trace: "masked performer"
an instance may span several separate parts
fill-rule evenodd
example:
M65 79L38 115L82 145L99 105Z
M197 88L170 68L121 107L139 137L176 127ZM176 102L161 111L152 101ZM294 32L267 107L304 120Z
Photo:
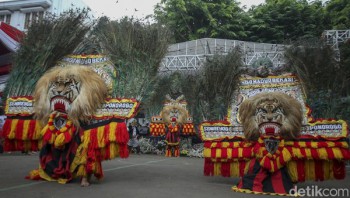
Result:
M180 155L180 151L179 147L180 141L180 136L183 124L186 123L188 114L187 111L180 102L183 98L183 96L178 97L176 100L171 99L169 95L166 96L168 100L165 105L160 115L165 123L166 125L166 141L167 145L166 150L166 156L169 157L179 157Z
M53 68L41 77L36 86L34 98L35 116L41 123L44 127L41 132L42 140L42 146L40 152L40 162L39 169L32 171L28 177L30 179L42 179L64 183L71 181L74 177L82 177L81 186L88 186L90 183L90 178L92 174L98 179L103 178L103 173L101 163L104 160L112 159L118 156L123 157L128 157L127 147L128 135L125 123L114 119L93 121L93 116L96 111L105 101L107 94L107 86L100 76L90 67L79 65L70 65L68 66L58 66Z
M285 195L295 195L294 188L295 183L310 180L321 181L331 179L344 179L346 173L344 161L350 159L350 153L346 138L348 134L347 124L344 120L324 119L313 119L310 115L310 111L303 103L303 96L296 76L271 76L265 79L259 78L252 80L248 79L242 83L239 95L242 100L237 100L238 108L230 107L234 110L229 113L228 120L217 122L210 122L202 123L200 127L204 141L204 154L205 160L204 175L221 175L227 177L239 177L240 179L237 185L233 187L233 191L258 194Z

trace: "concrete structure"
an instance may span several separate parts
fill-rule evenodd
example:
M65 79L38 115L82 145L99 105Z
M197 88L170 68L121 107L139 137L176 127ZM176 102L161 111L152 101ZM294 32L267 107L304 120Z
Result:
M261 58L265 58L271 61L274 67L282 66L285 64L284 55L283 55L286 45L278 44L248 42L236 40L219 39L209 38L205 38L196 40L173 44L168 47L168 52L163 60L159 69L160 74L169 74L175 71L178 71L186 73L192 73L198 71L203 65L207 58L217 53L222 54L226 54L231 50L237 47L239 47L243 55L242 62L247 66L251 66L256 61ZM350 39L350 30L325 30L322 36L327 44L332 46L335 52L336 58L339 62L340 58L339 44L346 42Z
M331 45L335 51L336 55L336 58L339 62L340 58L340 54L339 45L346 42L350 39L350 30L325 30L323 33L322 37L324 38L328 45Z
M350 30L325 30L323 33L323 37L326 41L328 45L332 45L333 48L337 50L339 50L339 44L342 43L346 42L349 38L350 40Z
M255 61L261 58L266 58L270 60L275 67L281 66L285 64L283 56L285 46L280 44L258 43L252 42L248 42L236 40L219 39L209 38L205 38L201 39L169 45L168 52L163 60L159 69L160 74L167 74L171 73L175 71L181 71L186 73L198 71L202 66L207 58L217 53L222 54L227 54L231 50L237 47L240 49L243 54L242 62L247 66L252 65Z
M5 22L18 29L24 31L28 28L32 20L37 20L43 17L45 13L49 12L55 15L59 15L63 12L68 10L72 8L84 8L89 7L81 0L8 0L0 3L0 22Z

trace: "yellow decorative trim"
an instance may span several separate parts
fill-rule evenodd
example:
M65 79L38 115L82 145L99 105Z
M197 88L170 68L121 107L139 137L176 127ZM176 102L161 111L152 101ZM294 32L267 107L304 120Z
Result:
M69 55L65 57L72 58L82 59L95 58L102 58L107 56L104 55Z
M265 78L257 77L244 77L240 78L241 86L240 84L240 89L249 89L266 88L285 87L289 87L298 85L300 84L298 78L297 80L296 76L269 76ZM254 83L252 84L254 85L248 85L242 84L247 81ZM255 81L256 82L259 84L254 84ZM276 80L279 79L281 80Z
M343 137L347 137L348 133L347 135L347 130L348 126L346 122L347 121L341 120L318 120L314 122L309 122L308 125L313 127L318 125L331 124L341 124L342 126L341 136ZM321 135L321 137L335 137L333 136L327 136ZM326 128L325 130L327 130Z
M170 143L167 141L165 141L168 146L175 146L179 145L180 142L174 143Z
M20 96L22 97L13 97L7 98L5 108L5 114L8 115L19 115L28 116L33 114L34 113L33 106L33 101L31 98L24 96ZM15 106L11 106L13 105L17 103L23 103L29 103L25 106L20 106L16 107L16 104ZM30 102L31 106L28 106Z
M103 118L106 117L128 118L129 118L133 117L136 113L139 106L139 102L137 100L133 99L125 98L121 99L117 98L112 98L110 99L105 100L105 102L102 106L102 108L97 109L96 113L93 116L97 119ZM128 104L128 108L123 108L123 103L125 103L124 107ZM129 108L129 105L133 105L131 106L133 107ZM127 111L124 110L128 109Z
M278 193L262 192L252 191L248 189L241 189L236 186L233 186L232 189L233 191L238 192L251 194L266 195L271 195L286 196L298 197L298 195L284 194Z
M212 138L207 137L204 131L204 127L232 127L232 125L227 121L228 123L226 124L222 122L204 122L199 125L199 129L202 139L206 141L210 141L222 139L226 138L230 139L237 138L244 138L244 136L237 135L235 136L224 136Z
M66 179L61 179L63 178L57 179L59 180L54 179L45 173L41 167L40 167L38 171L39 171L39 174L41 178L46 180L49 181L56 181L61 184L66 184L68 180Z

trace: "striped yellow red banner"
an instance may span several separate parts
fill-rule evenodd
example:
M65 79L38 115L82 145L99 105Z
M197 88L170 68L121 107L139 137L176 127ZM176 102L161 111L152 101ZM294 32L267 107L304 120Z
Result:
M22 117L21 119L17 118L15 119L8 117L5 122L3 128L3 136L5 140L4 143L4 151L37 151L41 146L41 137L40 132L42 128L40 124L37 120L32 119L29 117Z
M233 142L205 142L204 146L205 168L205 175L218 175L234 177L235 176L243 176L244 172L240 171L237 167L245 168L245 165L249 163L251 159L257 159L259 163L263 168L272 172L279 170L283 167L287 167L293 181L317 180L336 179L342 179L345 175L345 166L344 161L350 159L350 152L348 144L345 140L331 141L324 140L312 141L281 141L278 150L273 154L269 153L264 146L263 141L260 140L256 142L241 141Z

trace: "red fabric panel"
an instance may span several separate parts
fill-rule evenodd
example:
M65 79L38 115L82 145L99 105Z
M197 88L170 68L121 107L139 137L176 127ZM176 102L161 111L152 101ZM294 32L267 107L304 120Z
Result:
M239 164L239 169L240 173L239 176L243 176L244 174L245 167L246 165L246 161L240 161Z
M15 138L18 140L22 140L23 138L23 128L25 120L20 120L22 119L18 120L16 127L15 136Z
M283 179L281 173L281 171L278 171L274 172L271 178L272 185L275 193L278 193L283 194L287 193L283 184Z
M298 179L299 182L304 182L305 180L305 161L303 160L298 160L297 163Z
M221 151L221 158L223 159L227 159L227 148L222 148Z
M345 163L343 161L333 160L333 168L334 178L337 179L344 179L346 174L345 169Z
M328 154L328 159L334 159L334 154L332 148L326 148L327 156Z
M257 173L253 182L253 186L252 190L258 192L263 192L263 182L267 176L266 171L262 168L261 167L258 173Z
M316 176L315 180L318 181L323 181L324 179L324 172L323 165L323 161L319 160L320 161L315 161L315 178Z
M207 176L213 176L214 172L214 164L211 160L210 158L205 158L204 165L204 175Z

